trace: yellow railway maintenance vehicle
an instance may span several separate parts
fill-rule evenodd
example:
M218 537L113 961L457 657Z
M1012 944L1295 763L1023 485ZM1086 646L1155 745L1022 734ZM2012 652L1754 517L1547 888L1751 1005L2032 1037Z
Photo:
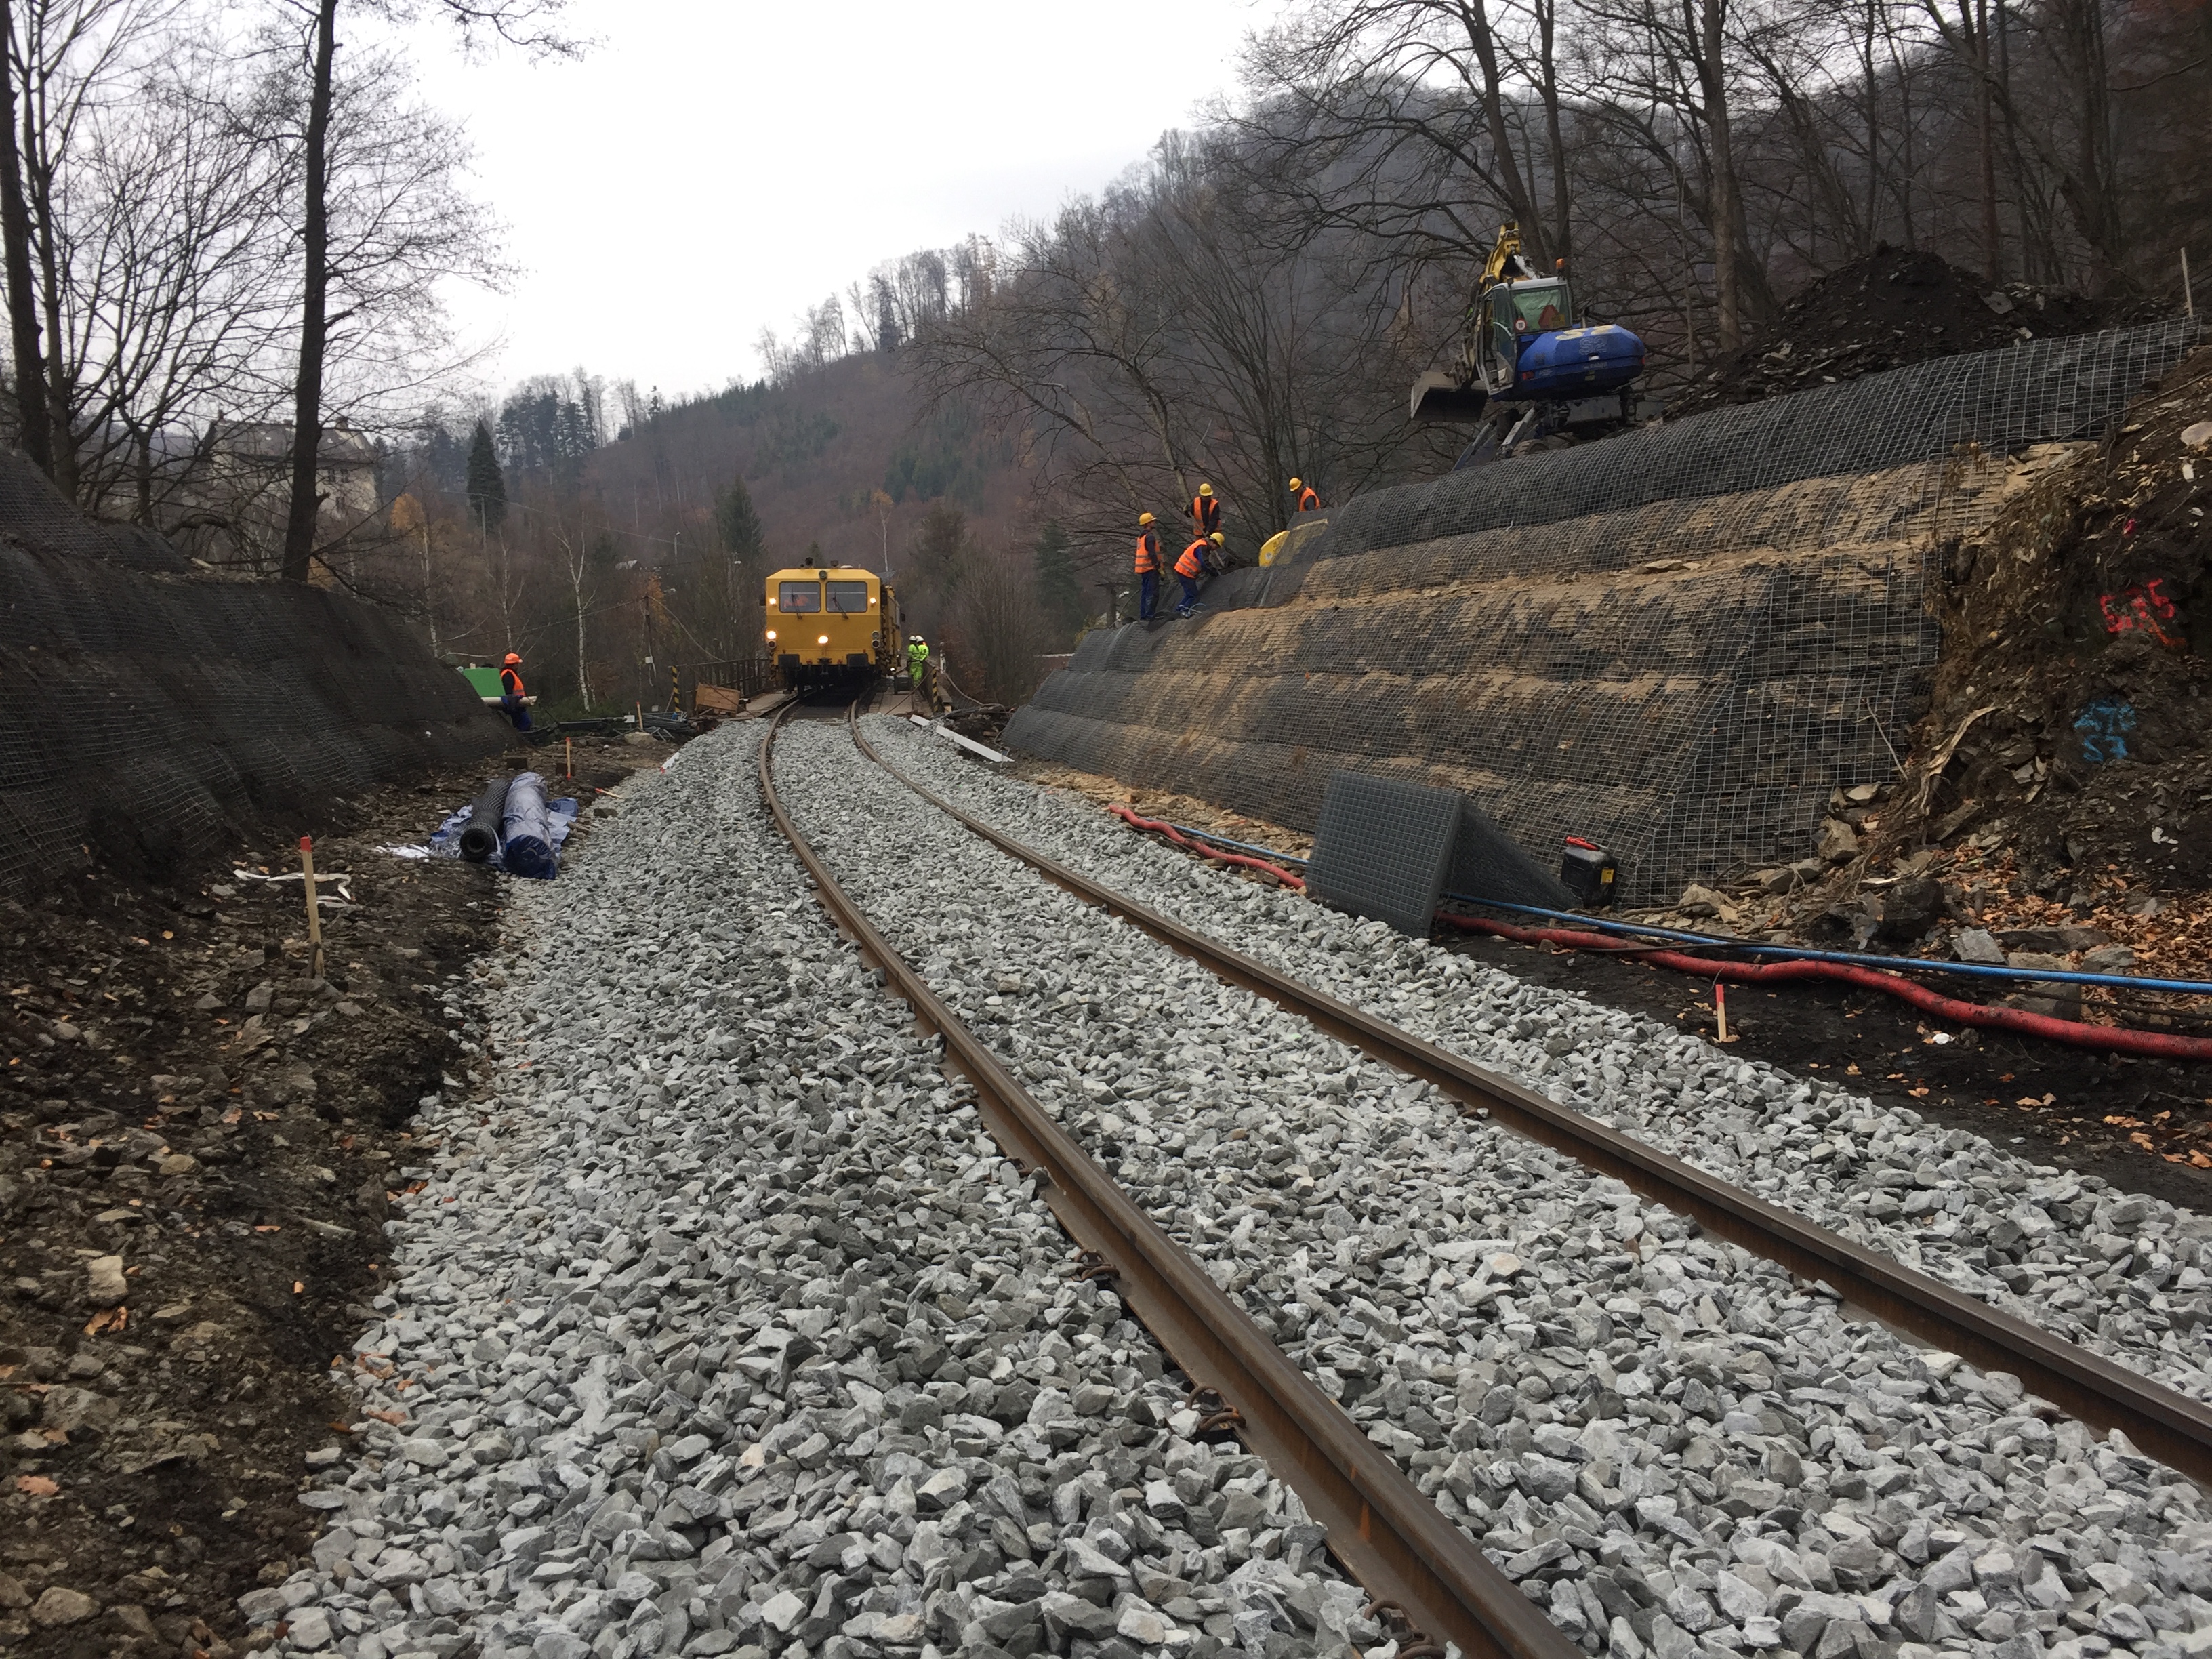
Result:
M874 573L855 567L815 567L811 561L801 567L778 570L765 579L765 638L787 689L799 692L820 687L871 684L878 677L894 677L903 672L905 648L896 592Z

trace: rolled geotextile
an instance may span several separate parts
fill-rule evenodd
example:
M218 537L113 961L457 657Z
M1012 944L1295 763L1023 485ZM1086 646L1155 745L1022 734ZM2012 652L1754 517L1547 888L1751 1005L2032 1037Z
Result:
M556 860L552 845L550 817L542 778L533 771L515 775L507 792L502 823L502 866L510 874L548 879L555 874Z
M489 779L483 790L472 804L470 817L460 833L459 847L462 856L471 861L484 862L500 850L502 836L502 821L512 779L503 775Z

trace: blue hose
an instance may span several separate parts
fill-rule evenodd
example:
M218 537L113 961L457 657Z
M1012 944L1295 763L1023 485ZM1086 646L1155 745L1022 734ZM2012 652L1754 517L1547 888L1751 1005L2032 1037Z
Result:
M1448 893L1443 896L1459 903L1541 917L1620 935L1639 935L1784 960L1805 960L1870 967L1893 971L1904 969L2018 982L2054 982L2212 996L2212 982L2056 969L2036 969L1830 951L1746 940L1607 920L1581 914ZM1310 860L1179 823L1172 827L1186 836L1291 866L1307 866Z

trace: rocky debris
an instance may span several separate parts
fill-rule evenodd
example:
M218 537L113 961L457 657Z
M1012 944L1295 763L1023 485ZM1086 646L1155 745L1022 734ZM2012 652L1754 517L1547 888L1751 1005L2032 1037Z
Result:
M2094 1643L2212 1642L2212 1534L2193 1485L2024 1395L2018 1379L1912 1347L1612 1182L1480 1122L1060 892L882 781L833 730L798 728L779 750L779 783L801 821L823 826L824 855L947 1000L1472 1537L1589 1653L1682 1656L1770 1648L1834 1659L1898 1650L2087 1655ZM1665 1128L1729 1146L1732 1177L1876 1235L1960 1283L1970 1249L2120 1327L2134 1291L2093 1285L2087 1238L2110 1239L2135 1262L2142 1233L2204 1238L2197 1219L2139 1199L2108 1200L1955 1135L1941 1143L1899 1115L1748 1066L1552 993L1535 997L1447 953L1117 837L1082 809L960 764L878 720L871 738L1016 834L1331 990L1663 1143ZM2134 1356L2203 1388L2195 1343L2160 1350L2162 1315L2133 1326Z
M1747 344L1700 372L1668 399L1667 416L1674 419L1720 405L1747 402L1940 357L2005 347L2022 339L2081 334L2138 319L2139 306L2102 304L2019 283L1995 287L1934 253L1883 247L1798 289Z
M358 1329L377 1291L388 1198L423 1151L404 1126L425 1093L471 1091L494 1040L459 1001L459 974L493 921L493 887L481 871L404 862L377 849L428 833L448 799L465 799L482 778L471 771L328 801L315 830L322 869L348 873L351 904L325 906L326 975L309 974L300 886L238 878L296 867L296 828L152 886L115 872L0 903L0 1644L12 1654L76 1656L136 1640L224 1659L246 1631L233 1603L268 1570L286 1577L307 1547L311 1516L295 1501L298 1457L326 1440L342 1404L325 1368ZM49 1625L31 1611L56 1589L92 1597L98 1616Z
M2098 444L2075 447L1965 541L1952 558L1943 657L1929 713L1915 730L1901 778L1833 801L1821 844L1836 867L1765 909L1764 926L1819 944L1869 938L1970 960L1995 961L1972 934L2040 932L2049 938L2033 950L2086 970L2197 979L2212 953L2212 743L2204 711L2212 681L2205 635L2212 460L2185 437L2212 410L2212 349L2202 349L2136 401ZM2212 1000L2094 989L2080 1000L2083 1017L2200 1033L2212 1030ZM1887 927L1881 888L1933 882L1943 902L1915 939ZM2212 1168L2212 1125L2200 1111L2159 1125L2158 1151Z
M1942 1128L1911 1109L1884 1107L1824 1079L1808 1080L1733 1057L1687 1033L1473 964L1464 958L1185 859L1161 859L1158 849L1079 799L988 774L876 723L900 765L1029 844L1333 994L1370 1010L1574 1109L1595 1113L1666 1151L2057 1334L2135 1365L2185 1394L2212 1399L2212 1373L2201 1334L2212 1319L2212 1215L2115 1191L2104 1179L2027 1162L1966 1131Z
M416 1133L432 1138L392 1232L394 1281L354 1346L355 1432L311 1457L303 1502L329 1522L306 1563L240 1608L276 1652L578 1659L1034 1654L1051 1646L1109 1659L1148 1651L1237 1658L1378 1642L1361 1593L1334 1573L1296 1498L1235 1444L1197 1439L1182 1381L1109 1291L1072 1275L1073 1251L1026 1178L1000 1156L927 1043L836 934L759 804L753 772L761 724L743 722L691 744L670 773L633 789L587 866L517 894L509 941L469 1012L512 1035L490 1098L426 1105Z

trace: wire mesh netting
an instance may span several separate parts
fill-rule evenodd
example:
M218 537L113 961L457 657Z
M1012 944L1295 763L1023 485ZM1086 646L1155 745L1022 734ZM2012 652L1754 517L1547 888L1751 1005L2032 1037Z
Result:
M1093 632L1006 728L1010 746L1141 787L1175 789L1299 830L1313 829L1330 773L1340 769L1460 789L1547 864L1569 834L1601 842L1615 854L1628 902L1670 897L1688 882L1805 856L1832 789L1891 775L1909 727L1925 709L1941 640L1932 603L1946 549L2104 424L2205 337L2200 325L2180 320L1941 360L1354 498L1286 562L1233 572L1212 585L1197 624L1171 621Z
M1453 792L1340 770L1331 776L1324 794L1306 878L1310 896L1417 937L1425 937L1435 913L1460 827L1462 800Z
M501 748L508 734L455 672L439 664L402 617L341 593L293 584L247 583L201 577L158 536L85 520L18 456L0 450L0 894L21 895L103 855L121 867L159 877L221 850L245 822L296 811L320 797L439 763L473 759Z

